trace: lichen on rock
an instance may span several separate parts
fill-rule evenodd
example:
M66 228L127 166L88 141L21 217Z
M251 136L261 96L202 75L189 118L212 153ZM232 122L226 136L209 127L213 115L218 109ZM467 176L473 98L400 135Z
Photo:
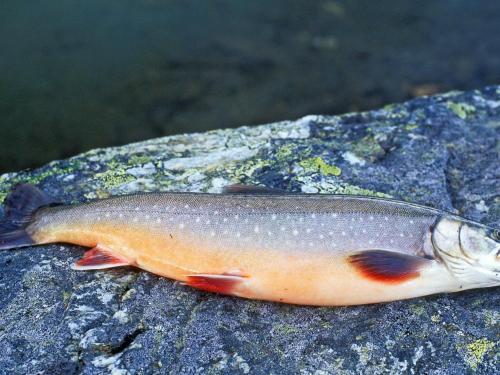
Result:
M18 374L43 372L52 374L91 373L346 373L493 373L497 371L498 289L486 289L369 306L330 308L300 307L207 294L145 272L129 269L88 272L71 271L69 265L81 255L83 248L53 244L0 253L2 292L0 296L0 373ZM33 170L10 173L0 177L0 202L16 183L34 183L66 204L141 191L190 191L217 192L230 183L259 184L295 192L360 194L392 197L459 212L465 216L498 227L500 223L500 207L498 175L498 127L500 123L500 87L490 87L482 90L420 98L369 112L330 116L308 116L295 121L166 137L119 147L95 150Z

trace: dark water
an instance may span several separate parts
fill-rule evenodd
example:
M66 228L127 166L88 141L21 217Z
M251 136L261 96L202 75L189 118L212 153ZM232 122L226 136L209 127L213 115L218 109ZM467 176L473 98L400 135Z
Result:
M157 136L289 119L312 113L330 114L372 108L418 95L454 89L469 89L500 82L500 1L443 0L439 1L389 0L370 1L352 0L339 1L243 0L192 1L118 0L55 1L1 0L0 8L0 172L36 166L53 159L66 157L90 148L121 144Z

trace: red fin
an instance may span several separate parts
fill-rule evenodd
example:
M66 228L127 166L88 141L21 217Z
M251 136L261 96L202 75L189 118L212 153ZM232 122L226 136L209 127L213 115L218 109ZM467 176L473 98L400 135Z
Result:
M283 194L287 192L281 189L269 188L264 186L254 185L237 184L233 184L227 186L223 188L223 193L236 194Z
M225 275L215 274L195 274L193 275L188 275L187 278L186 284L190 286L201 290L223 294L231 294L235 286L245 280L245 278L240 276L235 275L231 275L223 274Z
M85 252L84 256L71 267L76 270L85 270L104 269L130 265L131 263L124 258L117 256L110 250L104 247L97 245L97 246Z
M352 255L348 257L348 261L365 277L373 280L388 283L399 283L413 279L420 275L420 270L429 260L416 256L381 250L368 250Z

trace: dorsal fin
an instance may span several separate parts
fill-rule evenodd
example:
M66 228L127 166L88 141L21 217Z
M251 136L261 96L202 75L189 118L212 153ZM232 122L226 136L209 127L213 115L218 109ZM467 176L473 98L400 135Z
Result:
M280 189L271 188L263 186L257 185L236 184L232 184L227 186L223 188L223 193L234 194L283 194L287 192Z

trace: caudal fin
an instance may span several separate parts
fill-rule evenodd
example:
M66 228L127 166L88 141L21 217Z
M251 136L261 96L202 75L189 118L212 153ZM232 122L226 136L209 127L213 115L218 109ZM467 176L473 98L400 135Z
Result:
M51 197L33 185L25 184L21 184L14 187L10 194L6 198L4 204L4 216L0 223L0 250L15 248L35 244L25 229L32 220L34 213L41 207L56 203Z

